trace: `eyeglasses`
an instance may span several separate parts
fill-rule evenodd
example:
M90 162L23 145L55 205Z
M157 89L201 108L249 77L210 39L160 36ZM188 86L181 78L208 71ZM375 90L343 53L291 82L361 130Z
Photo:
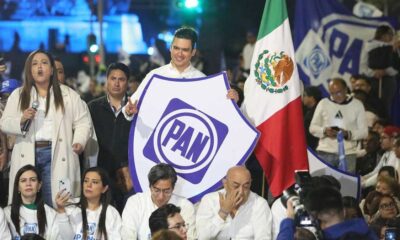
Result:
M391 203L385 203L380 205L379 208L382 209L389 209L395 207L395 203L393 202L389 202Z
M175 225L175 226L167 228L169 229L173 229L180 230L184 228L184 229L188 229L189 228L189 224L187 223L179 223Z
M173 189L160 189L153 186L151 186L151 190L153 194L158 195L162 193L167 196L168 196L172 195Z

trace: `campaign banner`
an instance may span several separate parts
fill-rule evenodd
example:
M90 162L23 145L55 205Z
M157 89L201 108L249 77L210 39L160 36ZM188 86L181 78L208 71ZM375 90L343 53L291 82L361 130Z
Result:
M351 75L363 73L363 68L367 67L367 57L363 49L368 41L373 39L377 27L384 24L393 26L394 24L391 19L385 18L360 18L355 16L337 0L297 0L294 31L294 44L296 51L295 57L298 67L301 80L307 85L322 86L327 90L328 80L334 77L339 77L349 81Z
M241 113L236 103L226 97L229 85L225 72L207 77L194 79L173 79L157 75L153 75L144 90L138 102L138 113L133 118L130 132L129 159L129 166L135 191L141 192L150 190L147 175L151 167L159 163L166 163L174 167L178 176L178 180L174 190L175 194L185 197L194 202L200 200L203 195L209 192L214 191L222 187L222 180L230 167L237 165L243 165L253 150L259 136L258 132Z
M336 178L341 184L341 192L342 196L351 196L357 199L359 198L361 193L360 184L360 176L358 175L351 174L347 172L334 167L328 163L318 157L316 153L309 149L308 148L307 154L308 152L309 171L312 176L330 175Z

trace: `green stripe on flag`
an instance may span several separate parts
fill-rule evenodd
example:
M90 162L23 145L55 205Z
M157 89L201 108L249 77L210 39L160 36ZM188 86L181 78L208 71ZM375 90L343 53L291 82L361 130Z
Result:
M271 32L283 23L283 21L287 18L286 1L287 0L266 0L266 2L261 22L261 24L258 35L257 40L259 40L270 33Z

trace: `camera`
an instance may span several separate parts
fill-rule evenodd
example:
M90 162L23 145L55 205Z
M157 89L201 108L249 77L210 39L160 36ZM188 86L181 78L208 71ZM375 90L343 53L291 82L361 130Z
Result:
M285 208L287 208L287 201L291 199L294 210L295 216L294 220L296 227L304 228L310 231L314 234L317 239L322 239L322 233L319 227L319 225L316 221L308 212L305 208L304 203L305 196L307 192L311 189L313 185L312 178L308 171L303 171L295 170L295 184L291 187L285 190L282 195L280 199Z

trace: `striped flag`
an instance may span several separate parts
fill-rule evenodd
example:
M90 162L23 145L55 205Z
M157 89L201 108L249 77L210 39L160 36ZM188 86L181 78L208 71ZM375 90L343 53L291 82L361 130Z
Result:
M244 90L245 98L242 108L243 112L262 134L255 150L255 154L265 173L272 195L277 196L294 183L294 170L308 170L308 165L302 111L301 97L299 79L294 57L294 52L286 6L286 1L278 0L267 0L265 6L253 56L250 75L246 81Z

